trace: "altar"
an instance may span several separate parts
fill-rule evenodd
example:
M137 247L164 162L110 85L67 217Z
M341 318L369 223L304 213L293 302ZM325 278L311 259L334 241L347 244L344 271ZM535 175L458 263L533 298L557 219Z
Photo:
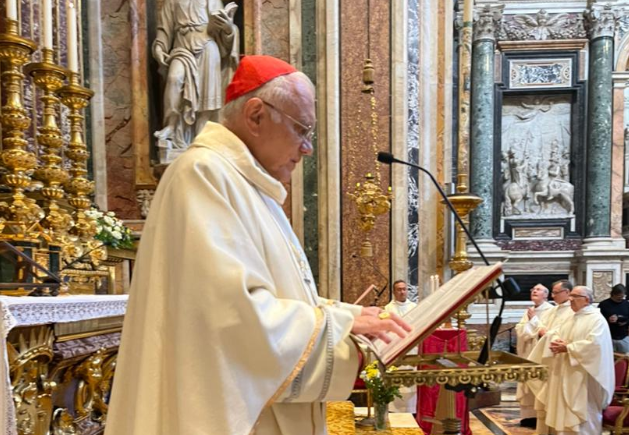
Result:
M93 434L102 432L107 414L107 403L114 371L122 326L128 295L81 295L77 296L45 297L0 297L0 330L4 339L0 341L3 362L0 366L1 387L0 414L0 433L8 435L26 434L41 435L50 433L61 434Z

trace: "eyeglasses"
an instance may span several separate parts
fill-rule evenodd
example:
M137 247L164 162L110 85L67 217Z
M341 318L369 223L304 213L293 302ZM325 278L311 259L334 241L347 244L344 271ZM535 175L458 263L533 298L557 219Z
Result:
M552 294L554 295L559 294L563 292L567 292L570 290L564 289L560 289L562 290L554 291L553 289Z
M311 143L315 134L315 125L308 125L304 124L282 110L278 108L272 104L264 100L260 100L265 104L290 120L295 124L300 127L303 131L300 135L303 139Z
M588 296L575 294L570 294L569 297L574 298L588 298Z

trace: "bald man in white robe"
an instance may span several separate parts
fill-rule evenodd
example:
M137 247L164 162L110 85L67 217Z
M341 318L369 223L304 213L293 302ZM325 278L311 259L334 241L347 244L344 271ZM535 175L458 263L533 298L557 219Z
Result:
M555 332L548 333L540 340L529 357L534 361L549 365L549 379L544 384L542 393L536 396L546 410L545 424L558 435L600 435L602 431L602 411L610 403L614 389L613 347L608 325L598 309L591 306L593 299L593 291L586 286L577 286L570 293L571 307L575 314Z

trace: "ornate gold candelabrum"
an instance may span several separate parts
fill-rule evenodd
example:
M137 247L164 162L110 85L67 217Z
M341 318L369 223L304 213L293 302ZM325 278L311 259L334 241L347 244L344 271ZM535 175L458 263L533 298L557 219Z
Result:
M456 194L450 195L448 198L467 227L469 224L469 214L483 201L482 198L467 192L467 184L464 176L460 176ZM473 264L469 259L467 251L467 240L465 232L461 226L457 223L456 228L455 253L449 263L450 268L456 272L457 274L471 268ZM467 310L467 305L456 314L457 325L460 330L466 329L465 323L471 316ZM469 348L473 350L476 350L481 341L474 330L469 330L467 336Z
M391 188L389 187L387 193L383 193L380 185L376 182L376 178L369 172L365 177L365 181L363 184L357 183L354 193L349 194L356 204L360 216L359 221L359 228L366 233L372 230L375 225L376 216L386 213L390 210L392 197ZM373 256L373 248L368 237L364 241L361 246L360 257L369 257Z
M6 103L2 108L1 120L3 135L3 149L0 155L1 162L8 172L3 178L5 183L11 190L11 197L10 204L0 202L0 237L11 239L22 239L28 237L33 225L37 223L43 216L43 212L32 199L26 198L24 191L31 183L29 172L37 166L36 156L31 152L27 150L28 143L24 136L31 123L30 118L22 103L22 84L24 77L20 68L29 61L37 45L32 41L18 35L18 22L7 18L6 23L7 28L5 33L0 34L0 60L3 64L2 81L3 92L6 96Z
M95 93L91 90L80 85L77 73L71 71L69 84L58 89L56 93L60 98L62 103L69 109L70 131L70 142L65 154L72 161L70 172L71 178L66 184L66 189L69 194L68 202L75 210L74 218L75 222L71 232L84 242L89 241L97 233L96 223L85 215L85 211L90 207L91 201L88 196L94 189L94 182L87 179L87 161L90 156L82 137L83 129L83 119L82 110L88 106L90 100Z
M55 94L63 85L67 75L67 70L55 64L53 58L53 49L43 48L43 62L27 64L24 71L31 75L36 86L43 90L43 95L41 99L43 103L43 122L36 139L42 150L41 159L44 164L35 170L34 177L44 183L41 193L47 201L45 211L46 215L43 221L43 225L48 233L50 241L62 244L64 235L73 225L72 217L64 210L60 208L57 202L63 198L65 193L62 187L69 177L67 171L62 168L62 158L60 154L63 143L60 129L57 125L56 118L58 114L59 99Z

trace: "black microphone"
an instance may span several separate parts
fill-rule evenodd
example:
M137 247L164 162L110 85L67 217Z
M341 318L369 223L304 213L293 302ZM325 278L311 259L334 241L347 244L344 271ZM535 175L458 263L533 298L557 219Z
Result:
M427 174L439 192L444 201L467 236L472 243L485 264L489 266L490 264L474 238L442 188L430 171L416 164L397 159L391 153L385 152L379 152L377 158L379 162L390 165L393 163L400 163L417 169ZM502 300L500 309L490 328L490 335L483 346L481 353L478 359L478 363L485 364L488 358L490 349L494 343L502 322L502 314L504 309L507 296L511 297L520 292L519 287L513 278L509 278L504 282L498 278L498 285L502 290Z

